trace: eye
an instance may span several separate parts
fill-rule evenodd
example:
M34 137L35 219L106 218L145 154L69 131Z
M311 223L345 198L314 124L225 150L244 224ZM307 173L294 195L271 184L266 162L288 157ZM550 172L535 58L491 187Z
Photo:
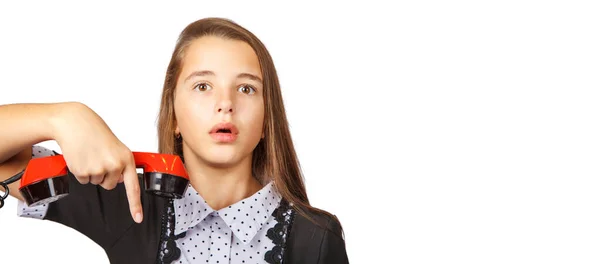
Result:
M206 83L199 83L194 86L194 89L196 89L200 91L206 91L210 89L210 86Z
M249 85L242 85L242 86L238 88L238 92L239 91L243 93L250 94L254 94L256 91L257 90L253 87Z

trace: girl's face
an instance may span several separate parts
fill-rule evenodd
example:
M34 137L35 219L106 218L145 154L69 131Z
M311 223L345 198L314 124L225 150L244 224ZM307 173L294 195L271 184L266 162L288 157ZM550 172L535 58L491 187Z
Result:
M186 48L181 73L177 81L175 92L174 106L177 126L176 133L181 133L183 140L183 149L186 154L186 160L190 159L192 154L198 160L206 164L217 167L227 167L238 163L249 156L257 145L263 135L264 112L262 74L257 56L251 47L244 42L211 36L207 36L196 39Z

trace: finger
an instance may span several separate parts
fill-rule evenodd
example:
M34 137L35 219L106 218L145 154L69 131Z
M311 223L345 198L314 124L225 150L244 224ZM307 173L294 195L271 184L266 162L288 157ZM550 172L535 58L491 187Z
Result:
M124 182L129 203L130 209L131 214L135 222L141 223L143 216L140 194L140 189L139 182L133 156L131 156L130 162L127 163L125 168L123 172Z
M115 188L121 176L120 170L114 170L110 172L104 177L104 181L99 185L101 186L105 189L107 190L111 190Z
M89 183L90 181L90 177L88 176L79 176L75 175L75 177L80 184L84 184L84 185Z
M103 175L95 175L90 177L90 183L94 185L96 185L101 184L104 179L105 176Z

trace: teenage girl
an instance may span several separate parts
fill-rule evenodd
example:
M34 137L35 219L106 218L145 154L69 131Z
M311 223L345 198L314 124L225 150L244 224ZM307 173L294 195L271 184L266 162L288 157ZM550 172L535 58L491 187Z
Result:
M147 194L141 189L131 150L114 135L102 119L86 105L76 102L8 104L0 107L0 119L4 125L0 132L0 181L4 181L24 169L30 159L57 154L52 150L42 148L38 143L54 139L61 149L69 169L70 190L68 196L48 204L30 207L25 204L18 191L18 181L8 185L10 194L19 200L19 215L54 221L75 229L87 236L103 248L112 263L348 263L341 225L334 215L310 206L289 130L276 71L269 53L261 41L252 33L228 19L205 18L190 24L181 32L166 73L158 122L159 152L180 155L190 177L190 184L184 197L180 199L168 199Z

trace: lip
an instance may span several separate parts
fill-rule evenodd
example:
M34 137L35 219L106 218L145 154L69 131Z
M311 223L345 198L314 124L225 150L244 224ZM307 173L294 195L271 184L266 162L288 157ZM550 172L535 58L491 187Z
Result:
M234 142L237 138L239 131L235 125L231 123L226 122L224 123L220 123L216 125L211 129L209 133L214 140L221 143L230 143ZM221 129L226 129L231 131L231 133L218 133L216 132Z
M236 135L239 134L239 131L235 125L231 123L226 122L224 123L220 123L216 125L210 130L209 134L217 133L218 130L223 129L227 129L231 131L231 133Z

